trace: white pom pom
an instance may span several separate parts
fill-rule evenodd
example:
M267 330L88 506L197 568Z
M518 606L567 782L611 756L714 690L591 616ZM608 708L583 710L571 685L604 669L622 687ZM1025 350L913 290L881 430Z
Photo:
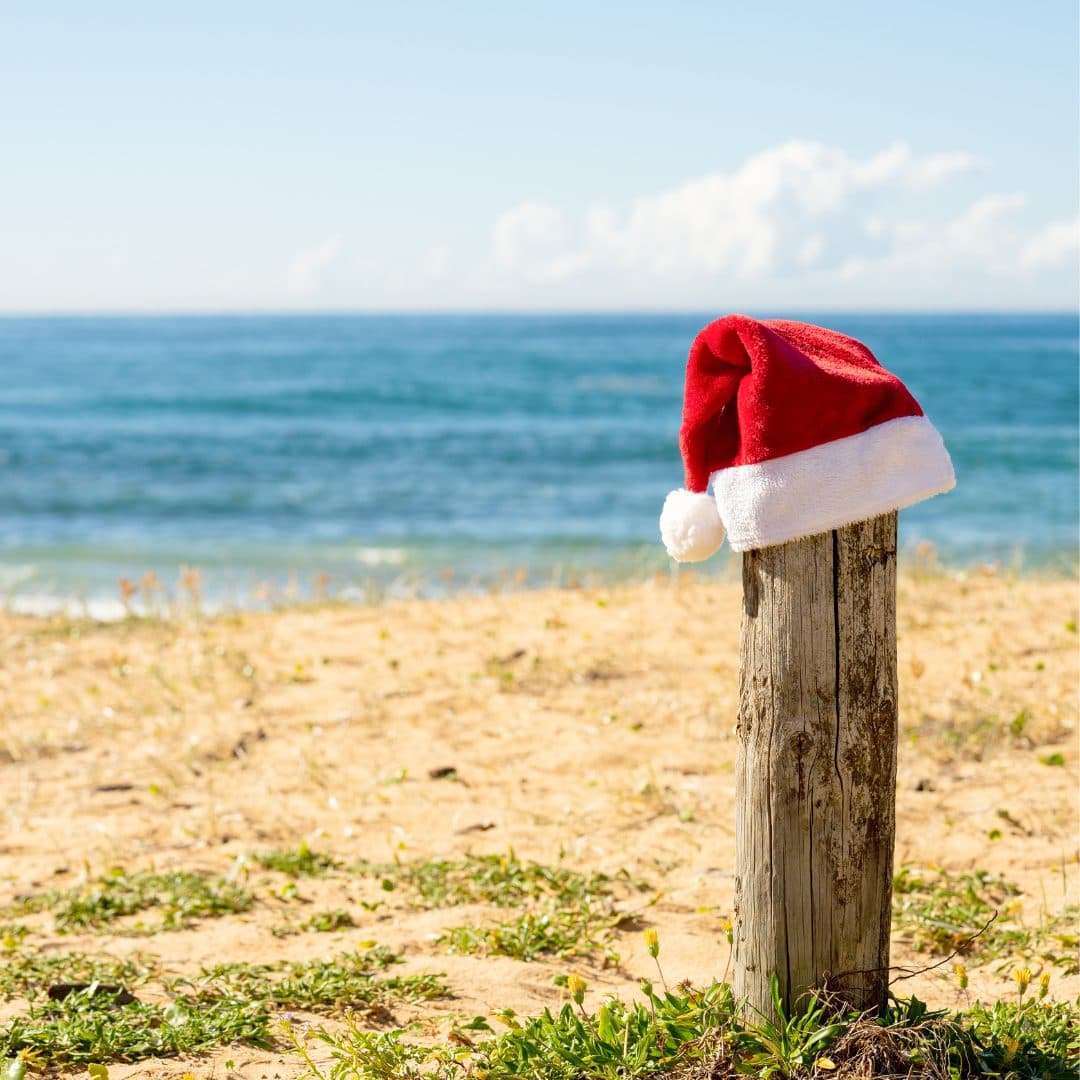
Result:
M725 537L725 530L719 514L715 498L707 493L694 493L682 489L671 492L666 498L660 518L661 535L668 554L678 562L696 562L705 560L714 554L722 544Z

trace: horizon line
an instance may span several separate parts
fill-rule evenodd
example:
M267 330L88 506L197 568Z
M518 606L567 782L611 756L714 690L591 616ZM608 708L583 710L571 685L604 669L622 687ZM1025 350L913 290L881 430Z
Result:
M445 308L207 308L153 308L0 310L0 320L124 318L231 318L426 317L531 317L550 318L585 317L655 317L708 316L709 309L702 307L672 308ZM761 317L776 317L775 312L782 309L793 315L893 316L897 315L926 316L1072 316L1080 319L1080 311L1075 307L918 307L914 306L894 307L790 306L746 305L730 309L736 311L771 313Z

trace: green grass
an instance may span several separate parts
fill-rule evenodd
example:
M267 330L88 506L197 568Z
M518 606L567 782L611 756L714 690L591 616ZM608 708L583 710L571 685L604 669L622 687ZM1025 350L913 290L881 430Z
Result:
M23 924L15 923L0 924L0 950L10 950L19 946L30 932L29 928Z
M1037 954L1062 970L1064 974L1074 975L1080 972L1080 905L1073 904L1067 905L1060 915L1047 917L1040 931L1042 946Z
M356 925L351 913L343 909L330 909L314 913L301 923L299 929L303 932L333 932L354 927Z
M615 913L614 902L617 888L645 889L645 885L625 871L613 876L520 860L512 850L504 855L469 855L459 859L443 859L381 864L360 863L353 870L378 879L384 892L405 894L407 903L419 908L443 908L471 904L521 909L514 918L490 925L450 927L438 940L451 951L471 955L501 955L528 962L542 956L569 957L600 953L606 963L618 963L618 955L610 946L611 933L626 917Z
M457 1025L440 1044L420 1045L414 1029L376 1030L395 1021L393 1009L453 996L441 973L399 973L400 955L381 946L303 962L219 964L186 978L165 977L155 956L50 953L31 947L33 931L9 922L0 957L0 999L24 1001L21 1014L0 1024L0 1080L13 1070L96 1065L199 1053L233 1042L277 1049L275 1019L282 1010L321 1014L338 1022L292 1037L314 1080L511 1080L725 1080L738 1074L808 1080L914 1075L953 1080L985 1075L1053 1080L1076 1076L1080 1004L1046 1001L1047 985L1030 993L1030 973L1013 1000L946 1013L930 1011L916 999L894 1000L882 1020L855 1016L822 999L809 1001L793 1014L753 1023L738 1015L730 987L720 982L700 991L682 985L660 992L644 980L641 998L628 1004L612 999L588 1013L583 1007L584 985L577 976L559 978L572 997L562 1008L524 1019L508 1011L496 1014L507 1029L497 1034L483 1016ZM504 916L480 926L451 926L437 941L445 949L477 956L617 962L612 940L621 920L614 901L641 884L624 874L610 876L520 860L511 853L355 867L381 885L386 897L422 910L476 903L503 910ZM980 870L959 873L903 867L894 880L895 923L921 949L945 956L998 915L966 951L981 960L1031 958L1074 972L1076 960L1075 908L1025 926L1015 884ZM22 898L10 911L50 912L60 929L142 933L245 910L255 901L251 893L224 878L201 874L128 873L119 869L86 886ZM344 868L305 847L269 854L293 891L296 879ZM352 926L348 910L330 909L295 918L288 932L328 932Z
M306 843L301 843L298 848L257 853L252 856L253 861L264 869L283 873L293 878L321 876L332 870L340 868L342 864L331 855L311 850Z
M953 1056L963 1060L973 1075L1036 1077L1046 1080L1075 1080L1080 1064L1080 1003L1027 1001L1023 1003L998 1002L990 1006L977 1003L962 1016L959 1025L963 1033L959 1052Z
M89 885L31 895L7 907L8 914L25 914L49 911L58 931L86 930L131 933L149 933L187 928L196 919L220 917L249 910L254 904L254 896L242 886L224 877L186 871L129 873L121 868L116 868ZM155 921L134 920L117 926L117 922L152 910L159 916Z
M855 1080L875 1076L922 1076L956 1080L985 1076L1066 1080L1080 1064L1080 1003L1053 1002L1018 978L1016 999L954 1012L931 1012L918 999L893 1000L882 1019L860 1016L824 999L812 999L786 1015L774 982L776 1019L752 1021L740 1016L730 986L719 982L699 991L684 984L662 992L643 979L641 998L628 1004L610 998L590 1013L583 1008L585 985L578 975L561 978L572 1000L528 1019L506 1009L496 1015L506 1030L497 1035L483 1016L455 1026L441 1043L421 1045L405 1029L375 1030L370 1025L392 1021L394 1006L448 997L449 989L438 974L394 975L400 956L384 946L324 959L269 964L229 963L204 969L193 979L163 979L155 957L48 955L14 949L3 970L3 994L28 998L24 1013L0 1025L0 1077L19 1076L27 1063L37 1068L101 1065L201 1053L233 1042L276 1049L274 1015L288 1009L340 1017L337 1027L319 1026L303 1034L284 1028L314 1080L468 1080L720 1080L742 1074L770 1078ZM61 1001L52 1000L46 991L57 983L76 983Z
M499 955L526 962L542 957L570 958L601 954L606 964L617 964L619 957L610 944L612 933L620 921L619 917L598 915L587 906L581 909L566 911L557 909L541 912L526 912L513 919L486 926L459 926L448 929L436 941L458 954L486 956Z
M690 991L658 995L647 985L645 1000L628 1006L613 998L591 1017L568 1003L556 1013L546 1010L536 1018L519 1020L509 1009L500 1015L510 1030L499 1036L474 1043L466 1033L492 1029L481 1019L454 1033L454 1038L439 1046L422 1046L405 1041L403 1031L374 1032L348 1020L342 1029L317 1028L305 1038L293 1031L294 1046L306 1059L310 1076L324 1080L410 1080L432 1075L451 1080L472 1076L496 1080L601 1080L633 1080L705 1060L708 1036L730 1024L734 1004L729 987L718 983L701 993ZM316 1065L309 1038L329 1049L334 1062L327 1068Z
M354 872L378 878L384 891L405 890L414 904L419 907L438 908L479 903L502 907L515 907L531 901L547 900L562 908L577 908L583 903L610 898L619 882L639 889L646 887L623 871L614 877L599 873L585 873L570 868L523 861L511 851L504 855L468 855L460 859L441 859L421 861L398 861L383 864L359 863L353 867Z
M57 953L26 949L17 949L4 954L0 966L0 1000L25 999L33 1002L44 995L50 986L63 983L96 983L121 986L128 990L145 983L160 971L160 963L156 957L140 953L118 958L109 954Z
M936 953L948 953L961 947L996 914L994 922L970 948L974 950L998 952L1019 945L1024 939L1022 929L1011 925L1013 921L1005 906L1019 896L1019 888L1002 878L979 870L959 874L942 870L923 870L905 865L895 876L893 883L893 902L894 925L909 931L914 947Z
M943 956L955 951L987 960L1016 958L1039 959L1072 974L1077 971L1076 905L1068 906L1061 914L1042 917L1039 927L1028 927L1020 920L1019 888L1004 878L980 870L958 873L942 870L924 870L905 865L893 878L893 927L907 931L914 948Z
M261 1004L224 998L206 1004L180 998L165 1006L140 1002L118 1003L117 996L91 987L70 994L61 1001L45 1001L31 1005L25 1013L0 1026L0 1061L18 1056L50 1066L84 1063L131 1062L151 1057L165 1057L196 1053L238 1041L263 1048L272 1045L269 1015Z
M520 1019L507 1009L499 1018L510 1029L497 1036L482 1017L454 1030L444 1042L431 1046L410 1041L406 1030L372 1031L347 1017L343 1027L289 1033L313 1080L465 1080L472 1077L497 1080L715 1080L742 1075L770 1078L855 1080L879 1076L942 1078L952 1080L989 1076L1059 1080L1074 1078L1080 1059L1080 1006L1031 1000L974 1007L961 1013L931 1012L919 999L894 999L881 1019L835 1008L832 1003L814 998L788 1016L781 1007L775 1020L755 1022L740 1016L729 985L716 983L701 992L684 986L660 994L644 980L641 1000L628 1005L611 998L591 1014L582 1008L580 994L556 1012L548 1010L532 1019Z
M331 959L271 964L227 963L203 969L195 979L175 981L171 986L190 994L198 1003L234 999L259 1002L268 1006L316 1011L372 1010L392 1008L395 1004L450 997L452 993L440 974L382 975L385 970L400 961L400 956L383 947L377 946L361 952L341 954Z
M335 932L355 927L356 924L350 912L343 909L328 909L315 912L307 918L299 921L292 919L271 929L271 933L276 937L284 937L306 933L316 933Z
M386 970L401 961L399 955L379 946L361 952L298 963L255 964L235 963L204 969L195 979L164 979L157 958L139 955L123 958L18 951L8 956L0 975L0 991L5 999L24 998L28 1004L23 1013L0 1025L0 1077L5 1061L22 1054L44 1066L136 1061L149 1057L198 1053L236 1041L263 1047L273 1046L272 1023L275 1012L288 1008L333 1015L346 1011L386 1015L397 1005L451 996L449 988L438 974L389 975ZM170 998L167 1004L140 999L144 995ZM60 1000L51 1000L50 989L68 991Z

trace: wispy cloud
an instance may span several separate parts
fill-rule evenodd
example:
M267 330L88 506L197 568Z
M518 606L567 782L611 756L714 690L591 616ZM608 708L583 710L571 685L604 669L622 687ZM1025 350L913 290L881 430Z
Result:
M449 249L444 245L436 245L429 248L424 254L421 261L421 269L425 276L434 279L443 279L449 273L451 257Z
M294 255L288 266L287 277L289 291L297 297L310 297L318 291L328 270L340 259L343 246L343 236L339 234L327 237L315 246L303 250Z
M535 281L561 281L588 273L594 277L615 272L670 282L709 276L746 282L828 275L839 281L875 268L894 271L967 265L987 273L1031 271L1062 264L1076 248L1077 222L1052 223L1033 236L1019 227L1017 217L1027 204L1024 194L989 192L959 207L954 182L965 177L967 188L988 162L963 150L919 155L906 142L897 142L863 159L814 141L793 140L752 156L733 171L712 173L639 198L622 209L606 202L595 202L573 226L560 208L534 200L508 210L495 221L492 236L494 257L504 272Z
M1075 268L1080 257L1080 216L1071 219L1049 223L1031 238L1025 245L1021 253L1021 263L1025 268L1033 270L1048 268L1055 268L1067 265Z
M533 266L556 255L566 242L566 232L561 212L554 207L535 201L529 201L521 204L503 214L496 220L493 231L493 241L496 258L506 269L519 269Z

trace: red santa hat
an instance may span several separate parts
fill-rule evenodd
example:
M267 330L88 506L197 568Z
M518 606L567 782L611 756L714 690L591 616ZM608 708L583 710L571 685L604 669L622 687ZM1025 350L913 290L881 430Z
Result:
M797 322L729 315L710 324L695 339L688 358L680 441L687 487L668 495L659 522L667 553L680 562L700 561L712 555L727 537L733 551L743 551L788 542L898 509L951 489L956 484L951 460L939 434L901 380L882 367L864 344L836 332Z

